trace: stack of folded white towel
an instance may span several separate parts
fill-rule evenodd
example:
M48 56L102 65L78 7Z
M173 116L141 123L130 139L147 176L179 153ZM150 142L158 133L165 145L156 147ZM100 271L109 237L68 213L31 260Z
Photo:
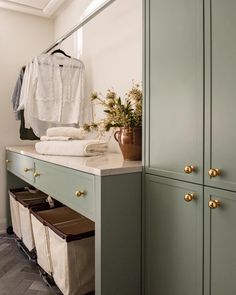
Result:
M36 151L40 154L53 155L78 156L91 156L100 155L106 152L108 147L107 142L99 140L93 139L86 139L84 130L80 128L68 127L54 127L48 129L45 136L40 137L40 141L35 144Z

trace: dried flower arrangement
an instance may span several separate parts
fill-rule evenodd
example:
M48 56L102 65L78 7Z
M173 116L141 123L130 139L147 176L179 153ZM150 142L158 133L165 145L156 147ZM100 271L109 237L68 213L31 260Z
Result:
M106 114L105 118L99 121L88 124L84 124L83 128L87 131L95 130L104 131L109 131L113 127L138 127L142 126L142 94L141 85L133 83L132 87L125 95L123 103L121 97L117 95L117 93L112 90L108 89L105 97L101 94L94 92L91 95L91 100L96 102L104 107L104 111Z

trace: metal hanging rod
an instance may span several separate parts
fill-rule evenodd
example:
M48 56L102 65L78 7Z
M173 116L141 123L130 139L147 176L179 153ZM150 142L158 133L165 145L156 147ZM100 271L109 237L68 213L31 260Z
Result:
M105 2L104 3L95 10L95 11L90 14L85 18L77 25L65 34L60 38L53 44L44 51L43 53L47 53L51 51L51 50L57 46L70 36L76 31L82 27L96 16L110 5L117 0L109 0Z

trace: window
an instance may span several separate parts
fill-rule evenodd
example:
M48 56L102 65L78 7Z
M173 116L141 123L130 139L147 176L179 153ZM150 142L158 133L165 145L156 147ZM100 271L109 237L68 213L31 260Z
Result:
M97 9L104 4L108 0L92 0L92 1L85 10L80 19L80 21L82 21L91 14ZM83 28L80 28L75 35L76 40L75 41L75 50L77 58L79 58L82 56L83 50Z

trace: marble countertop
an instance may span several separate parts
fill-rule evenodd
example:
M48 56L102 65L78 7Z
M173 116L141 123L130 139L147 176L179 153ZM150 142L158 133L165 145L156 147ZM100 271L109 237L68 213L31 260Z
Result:
M122 155L117 153L107 153L101 156L83 157L60 156L42 155L37 153L34 146L30 145L28 146L12 146L6 147L6 150L14 152L37 159L47 162L52 163L84 172L92 174L101 176L121 174L133 173L142 171L142 161L124 161Z

